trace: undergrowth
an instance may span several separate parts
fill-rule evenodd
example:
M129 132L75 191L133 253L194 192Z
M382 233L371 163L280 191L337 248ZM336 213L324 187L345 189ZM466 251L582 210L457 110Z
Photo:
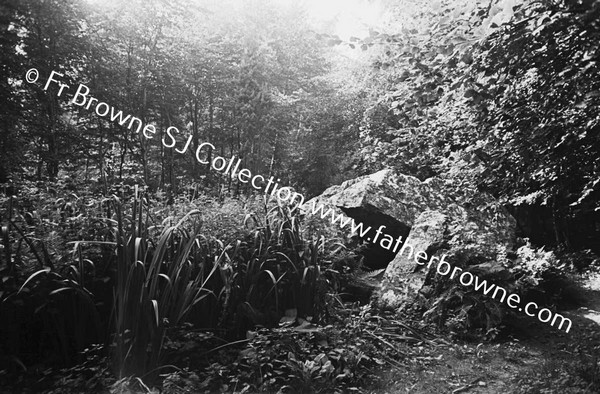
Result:
M50 203L52 220L73 223L73 230L55 235L65 244L50 254L46 245L50 240L32 228L46 216L43 198L22 204L11 198L2 228L2 243L6 264L2 265L3 281L0 296L0 312L4 318L16 313L19 318L14 321L1 345L15 367L3 379L17 374L36 376L38 383L49 382L72 392L104 389L114 393L120 390L143 390L164 381L166 388L181 376L202 377L203 385L215 389L218 379L211 375L233 377L235 364L246 368L240 379L241 387L264 390L280 388L293 376L294 386L339 388L359 382L362 365L372 359L363 353L356 326L349 328L347 320L337 329L329 324L339 318L343 304L336 294L337 272L332 262L343 247L336 242L317 235L307 240L299 219L288 207L246 200L243 218L233 200L212 211L216 204L202 200L190 200L174 206L162 203L160 195L151 195L139 187L100 200L94 208L86 203L86 197L71 195ZM187 375L192 357L186 358L186 350L199 348L202 354L221 355L241 344L249 347L235 356L237 362L220 365L217 361ZM225 219L224 227L237 226L236 239L226 243L215 237L217 224ZM45 329L24 329L33 321L40 321ZM327 336L328 347L314 338ZM87 371L85 379L76 375L83 369ZM33 362L38 362L37 373L30 369ZM40 209L34 216L27 207ZM286 349L287 343L294 343L295 349ZM61 355L59 363L49 355Z

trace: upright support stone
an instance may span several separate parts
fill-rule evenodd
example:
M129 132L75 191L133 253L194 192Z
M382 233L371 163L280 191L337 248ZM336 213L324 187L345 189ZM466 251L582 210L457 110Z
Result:
M414 300L423 286L428 270L426 261L419 260L421 264L417 264L417 253L424 250L430 259L438 248L443 245L448 219L446 215L436 211L424 211L417 219L408 237L394 259L388 266L385 272L378 301L378 306L384 309L398 309L408 300Z

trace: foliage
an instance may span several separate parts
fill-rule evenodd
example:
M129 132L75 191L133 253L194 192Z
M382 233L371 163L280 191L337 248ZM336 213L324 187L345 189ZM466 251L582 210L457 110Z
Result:
M371 81L375 85L370 105L364 114L361 135L363 159L361 167L370 172L390 165L421 179L452 170L467 178L474 178L480 188L500 197L503 203L523 208L535 215L534 207L549 207L553 237L542 242L570 248L595 247L594 236L596 232L598 191L596 123L598 96L596 54L598 3L592 1L574 2L558 1L527 1L517 5L514 1L468 2L456 1L407 4L398 7L406 16L394 15L389 25L380 32L373 30L369 37L354 43L374 53ZM533 228L532 232L542 233L541 229Z
M95 345L83 350L82 355L83 362L76 365L70 368L65 368L58 371L46 371L47 378L53 380L54 390L49 390L47 394L61 393L100 392L113 384L115 380L109 368L108 361L102 346Z
M308 241L303 239L299 218L293 215L288 207L275 206L265 212L264 222L254 214L247 215L245 222L251 229L244 242L238 242L235 251L231 256L232 264L223 272L225 285L224 300L224 321L230 318L234 320L234 327L242 331L255 325L270 327L276 325L286 309L295 308L302 317L310 317L320 322L328 318L328 301L331 297L331 281L336 272L328 268L324 259L334 252L324 238Z
M391 321L371 315L369 306L353 310L340 310L348 313L339 322L332 325L323 326L312 323L293 314L281 319L279 328L248 331L247 346L228 362L215 362L204 373L210 381L209 387L203 386L206 392L217 389L228 392L285 392L294 393L349 392L359 390L360 385L372 378L380 366L401 356L393 344L404 341L417 340L418 337L400 322Z
M357 138L357 118L360 114L360 102L327 79L331 68L322 43L306 23L301 7L268 1L237 2L145 1L91 3L80 0L10 2L1 11L9 32L0 44L11 49L2 63L9 83L0 99L7 111L2 113L0 181L28 179L57 179L66 174L91 179L107 195L113 185L123 182L136 183L167 191L170 198L188 186L187 178L206 188L224 189L235 194L251 192L253 188L234 179L224 179L196 160L196 150L201 142L210 142L218 149L208 155L235 156L254 174L272 175L305 188L312 194L322 191L342 170L339 160ZM142 133L95 115L94 107L84 108L68 103L79 83L89 86L92 97L156 127L156 137L149 140ZM47 91L35 83L24 88L25 63L39 69L41 82L54 70L63 74L62 80L71 87L68 93L58 97L58 85L53 83ZM176 139L176 145L168 149L161 141L168 140L167 131ZM22 172L12 163L13 159L24 166ZM316 145L323 148L327 140L327 150L315 152ZM331 167L330 173L320 172L324 166ZM298 166L303 177L296 175Z
M201 223L203 233L211 236L221 241L226 245L244 239L247 235L249 230L244 224L247 215L264 211L264 199L257 196L252 196L225 197L219 198L199 192L195 188L191 188L190 194L181 194L175 197L170 202L166 193L160 190L152 194L153 215L155 219L161 221L168 217L178 220L194 209L199 211L197 216Z
M211 259L211 254L198 236L197 229L189 232L182 228L182 223L195 215L195 211L190 212L176 224L163 229L156 243L150 243L147 237L147 220L144 222L144 199L135 195L131 219L124 217L118 200L115 201L116 225L116 264L117 274L115 288L115 323L114 352L117 373L119 378L133 374L140 376L158 367L166 329L171 325L176 326L181 323L190 312L191 308L210 294L214 294L206 285L221 263L223 253L216 259ZM188 258L194 257L193 264Z
M519 382L519 393L538 392L552 392L559 386L562 392L569 393L584 393L595 392L600 389L600 365L597 354L589 354L580 350L575 349L578 356L570 359L568 363L558 363L549 359L544 360L539 369L535 372L529 374Z
M535 301L541 308L555 308L559 305L571 306L580 304L582 300L580 291L559 267L562 262L550 251L546 251L542 248L537 249L526 243L513 252L508 250L501 262L503 268L497 271L486 272L477 266L480 262L476 256L467 251L457 251L453 261L461 261L461 268L488 282L505 289L508 294L513 293L518 294L523 302ZM426 300L423 304L425 310L422 315L425 320L436 322L439 327L444 327L457 337L471 339L484 337L492 340L517 312L499 301L491 297L492 293L485 295L480 291L475 291L472 286L465 287L456 280L452 281L444 277L439 277L431 272L426 282Z
M397 1L386 5L386 22L363 37L341 38L312 31L305 14L297 5L270 1L141 1L116 2L8 0L0 5L1 38L0 125L0 205L0 318L1 358L17 370L52 363L77 366L57 372L56 390L152 391L147 384L162 373L164 391L208 390L355 391L378 364L395 362L394 340L425 340L397 321L390 330L383 318L346 310L336 292L361 264L352 250L341 254L336 240L308 236L295 212L257 199L252 186L218 174L196 160L195 151L203 140L216 146L207 156L240 157L243 168L297 188L308 197L341 180L389 166L421 179L444 173L457 175L515 207L545 206L556 246L596 248L599 206L598 63L599 1L534 0L491 0ZM566 264L585 266L595 259L592 250L557 259L550 252L527 245L497 261L511 272L493 282L551 309L567 298L577 303L577 292L561 274ZM423 317L462 337L495 336L509 314L492 298L448 281L429 277ZM79 82L88 85L94 97L157 128L153 139L68 102ZM335 80L344 63L331 54L329 43L364 51L370 66L359 65ZM579 375L574 385L598 386L597 359L586 357L564 376ZM59 98L56 83L45 89L42 81L55 69L70 91ZM32 85L23 80L27 68L39 68L41 80ZM470 271L480 260L465 250L461 267ZM174 148L160 143L174 126L179 130ZM79 353L91 343L102 343L89 352ZM114 380L104 362L116 371ZM248 344L239 355L235 346Z
M534 301L549 308L556 307L568 308L585 303L581 290L567 274L568 254L557 256L554 252L546 251L543 247L536 249L528 242L517 250L517 259L513 267L514 276L516 280L516 289L521 294L523 299Z
M553 206L556 214L583 214L597 209L597 192L598 176L595 164L598 154L597 125L598 91L597 76L599 71L594 59L599 50L595 39L600 27L595 21L600 13L598 2L576 2L548 1L533 3L522 8L520 18L490 38L476 67L484 82L477 92L489 98L483 105L487 109L480 112L479 127L485 134L487 153L491 156L483 182L515 203L525 200Z
M56 338L77 338L76 346L55 351L67 358L90 343L91 338L102 341L110 333L107 350L112 354L111 364L119 380L132 376L154 378L165 359L177 358L173 340L176 330L189 320L206 330L216 329L227 338L236 339L251 327L276 325L286 309L293 308L303 317L323 321L329 318L335 301L331 285L337 272L327 267L331 257L339 248L322 238L308 242L304 240L299 220L284 206L263 207L264 219L254 213L239 213L244 204L236 200L229 200L222 206L204 196L180 197L178 205L168 205L163 194L146 194L137 187L131 189L125 185L118 193L122 196L103 199L93 217L86 198L74 198L66 203L60 198L55 202L46 198L47 192L37 190L27 198L13 199L9 210L19 221L3 228L3 243L13 262L20 252L14 248L13 233L30 218L31 228L49 214L60 220L79 218L72 226L73 231L58 234L66 241L69 236L91 236L73 242L72 264L47 264L38 246L21 231L34 261L42 267L21 280L24 266L12 270L3 269L7 279L2 283L13 287L4 289L3 306L19 309L20 300L30 294L37 314L47 310L71 316L65 308L73 307L73 323L63 332L57 330ZM102 319L111 326L93 323L98 332L85 327L89 312L95 312L97 305L113 303L112 314L102 306ZM227 245L215 238L199 235L199 230L211 234L223 234L240 238ZM95 285L106 281L113 294L108 296ZM80 295L82 300L70 296L70 304L62 295L70 292ZM256 201L247 200L246 210L256 206ZM56 346L71 346L55 339ZM73 386L79 383L63 375ZM77 335L68 334L70 329L77 329ZM53 268L66 273L64 278ZM99 247L101 253L91 253ZM20 350L12 349L17 356ZM201 208L184 213L195 207Z
M32 273L21 283L19 270L9 264L0 270L2 281L0 288L0 317L9 320L11 324L1 327L3 341L0 345L5 353L17 357L28 355L23 361L27 363L38 361L38 357L53 359L58 364L68 364L76 360L75 355L89 345L101 339L103 332L93 295L86 287L85 282L88 275L88 263L81 258L63 269L63 273L55 269L50 257L45 253L45 260L41 259L42 254L28 237L19 230L22 238L30 247L42 268ZM4 237L6 250L10 253L9 227L5 227ZM9 263L12 256L8 256Z
M505 312L499 301L495 300L488 296L456 283L452 283L440 280L433 293L428 295L432 298L422 314L423 320L434 322L441 328L448 330L452 335L458 338L471 340L484 338L493 340L505 322ZM501 286L511 282L504 283L495 281L496 284Z
M189 367L169 374L166 374L162 383L163 393L181 394L193 392L198 392L199 389L203 389L206 387L195 372L189 370Z
M467 148L475 149L474 130L476 123L470 107L473 89L477 83L470 75L469 68L482 42L501 24L509 20L514 13L511 1L495 1L487 3L464 1L412 2L405 1L393 6L389 23L381 32L372 30L370 36L356 43L373 52L372 73L371 79L375 86L371 106L365 111L361 133L363 160L362 166L372 171L385 166L397 167L402 172L423 179L447 170L452 160L457 159L457 153Z

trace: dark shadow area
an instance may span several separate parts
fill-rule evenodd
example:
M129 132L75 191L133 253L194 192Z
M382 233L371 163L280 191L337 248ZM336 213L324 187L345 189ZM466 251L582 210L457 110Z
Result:
M364 258L363 265L371 270L386 268L389 263L393 260L396 254L392 250L388 250L380 246L379 242L384 238L384 234L388 235L394 238L392 246L395 245L396 239L401 236L402 238L401 246L403 241L405 241L410 231L410 226L400 222L394 218L381 212L375 207L369 205L359 208L340 208L347 216L355 220L357 223L362 222L365 227L370 227L371 229L363 239L364 243L360 248L360 253ZM384 226L378 236L376 231L382 226ZM372 242L377 236L377 243Z

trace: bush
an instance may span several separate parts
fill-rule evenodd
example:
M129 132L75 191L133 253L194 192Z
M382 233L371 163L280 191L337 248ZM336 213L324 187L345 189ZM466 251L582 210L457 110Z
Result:
M576 289L558 267L559 261L553 252L533 248L528 242L515 252L507 252L501 257L503 261L482 262L477 255L468 250L453 251L450 260L460 262L460 267L465 271L469 271L481 279L506 289L507 293L519 294L522 302L535 301L538 305L549 308L554 308L563 300L576 300L578 294ZM423 316L427 320L436 322L438 327L447 329L459 338L470 339L486 337L492 339L507 321L507 317L517 313L492 297L474 289L472 285L468 287L461 285L456 278L452 281L445 277L441 277L434 272L430 272L425 283L425 288L428 289Z
M374 319L367 307L349 312L349 316L335 325L320 326L289 313L289 316L282 318L278 328L249 331L246 340L246 346L234 356L228 355L226 361L214 361L206 371L197 372L203 382L202 389L196 388L196 392L268 392L291 393L336 393L358 391L360 386L373 376L377 367L385 363L382 358L395 358L400 356L392 348L382 349L380 339L372 333L380 334L381 329L380 324L385 319Z
M95 342L107 341L102 348L117 378L115 386L140 387L143 381L128 378L143 377L147 382L158 376L161 366L169 359L178 359L173 349L180 328L189 321L206 332L219 332L222 338L236 340L245 336L247 330L257 327L276 327L287 310L294 309L299 319L320 323L328 321L336 302L334 285L337 273L330 264L340 247L324 238L304 239L300 220L288 207L276 205L270 208L256 199L239 200L227 199L222 203L203 197L191 200L179 197L176 204L169 204L167 198L159 192L150 195L141 188L124 185L110 198L84 197L53 191L64 196L51 201L48 190L28 189L31 194L9 208L9 225L2 226L3 257L9 255L9 262L27 260L26 266L11 264L3 268L0 299L4 316L11 307L23 316L23 325L36 319L23 311L23 302L39 319L47 311L58 311L65 316L73 316L64 334L56 329L54 354L64 354L65 363L80 362L85 355L70 357L90 344L92 332ZM72 223L72 230L48 235L49 227L33 228L39 224L55 220ZM68 386L85 385L66 370L57 375ZM95 331L85 328L92 317L103 322L108 330ZM57 237L60 247L49 252L45 245L52 237ZM213 235L222 235L232 242L224 242ZM68 335L69 329L76 329L79 335ZM76 344L67 343L60 338L71 338ZM22 349L14 349L12 353L18 357ZM66 313L70 301L73 313ZM100 282L104 283L104 291L96 285ZM112 305L112 311L99 304ZM72 293L79 297L66 297Z

